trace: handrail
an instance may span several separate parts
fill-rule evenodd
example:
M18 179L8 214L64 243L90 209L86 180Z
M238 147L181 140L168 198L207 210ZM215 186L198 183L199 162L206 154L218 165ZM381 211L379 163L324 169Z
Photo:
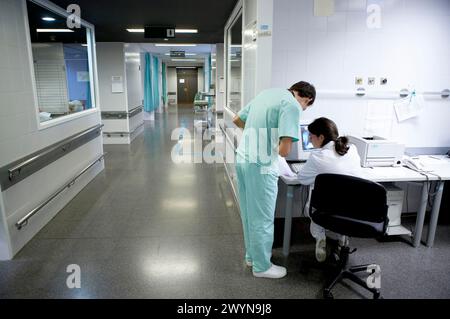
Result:
M93 166L98 162L99 162L105 157L106 153L104 154L103 154L92 163L84 169L77 175L73 178L72 178L70 182L53 194L45 201L40 204L35 208L18 221L15 225L16 226L18 230L20 230L25 226L27 225L29 219L38 212L63 191L67 188L69 188L74 185L77 179L81 176Z
M138 129L144 125L146 124L144 123L143 123L139 125L132 131L130 132L103 132L103 134L108 136L109 137L108 135L120 135L122 138L125 135L131 135L135 133Z
M134 108L127 112L128 111L102 111L101 113L102 119L127 119L132 117L142 112L143 110L143 106L141 105Z
M233 149L236 153L237 150L237 146L236 148L235 141L234 143L231 139L226 133L225 129L219 124L219 126L225 137L228 142L232 145Z
M128 113L130 114L134 112L134 111L138 109L143 108L143 105L138 105L140 106L135 107L131 109L130 109Z
M368 90L363 87L359 87L358 89L352 90L347 91L343 90L342 91L338 90L319 90L317 93L319 97L325 95L350 96L354 95L359 97L363 97L368 95L370 96L374 95L374 98L383 98L388 99L392 98L397 97L403 98L408 96L413 93L421 95L432 95L441 96L442 98L446 98L450 97L450 89L445 89L441 91L422 91L424 92L411 91L408 89L402 89L399 91L388 91Z
M132 109L128 112L128 114L130 118L139 113L142 112L143 108L143 105L140 105Z
M2 178L1 177L2 188L5 189L20 181L40 169L48 165L48 162L42 162L46 159L51 162L61 157L87 142L91 140L95 134L95 136L100 135L100 131L104 125L102 123L85 130L47 147L42 150L25 157L25 160L19 160L14 163L18 164L11 163L15 166L9 167L7 166L1 168L1 172ZM28 166L33 166L32 168L28 169Z

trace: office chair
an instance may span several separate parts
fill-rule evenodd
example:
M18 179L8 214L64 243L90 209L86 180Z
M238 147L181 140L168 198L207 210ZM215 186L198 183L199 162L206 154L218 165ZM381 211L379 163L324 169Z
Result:
M310 216L314 222L328 230L345 236L344 244L340 249L335 269L337 274L327 285L323 292L324 299L333 299L331 291L334 286L344 278L352 281L373 293L374 300L381 297L379 289L369 287L367 283L354 273L367 271L370 265L362 265L348 268L349 255L357 250L350 251L347 237L370 238L378 238L385 234L388 224L388 208L385 188L378 183L350 176L333 174L322 174L317 176L315 182L311 197Z

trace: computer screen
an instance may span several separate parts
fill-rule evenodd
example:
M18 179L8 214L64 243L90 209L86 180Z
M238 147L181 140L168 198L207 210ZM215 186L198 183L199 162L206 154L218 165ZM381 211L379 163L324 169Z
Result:
M302 147L304 151L308 151L314 149L314 147L309 138L309 136L308 125L301 125L301 131Z
M305 161L309 158L310 154L314 149L314 147L310 141L309 136L308 125L302 123L299 128L300 137L300 141L298 143L294 143L290 153L286 159L291 162L301 161Z

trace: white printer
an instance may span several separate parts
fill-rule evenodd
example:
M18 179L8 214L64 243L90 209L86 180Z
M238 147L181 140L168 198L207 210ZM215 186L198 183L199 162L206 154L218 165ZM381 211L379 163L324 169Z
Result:
M397 166L401 165L405 147L406 146L377 136L369 137L361 137L349 136L349 142L355 145L361 159L361 167L376 167Z

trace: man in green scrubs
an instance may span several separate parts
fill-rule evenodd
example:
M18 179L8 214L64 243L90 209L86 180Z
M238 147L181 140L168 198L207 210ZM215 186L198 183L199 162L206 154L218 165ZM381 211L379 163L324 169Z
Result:
M299 141L299 128L301 111L305 110L314 103L316 94L315 88L307 82L300 82L293 85L289 90L283 89L271 89L263 91L244 108L238 114L233 120L237 126L244 129L240 144L236 156L236 167L238 182L238 190L246 253L245 257L247 265L253 267L253 273L254 277L275 278L283 278L286 274L286 268L272 264L271 260L274 232L274 218L278 187L278 156L286 157L290 152L292 143Z

